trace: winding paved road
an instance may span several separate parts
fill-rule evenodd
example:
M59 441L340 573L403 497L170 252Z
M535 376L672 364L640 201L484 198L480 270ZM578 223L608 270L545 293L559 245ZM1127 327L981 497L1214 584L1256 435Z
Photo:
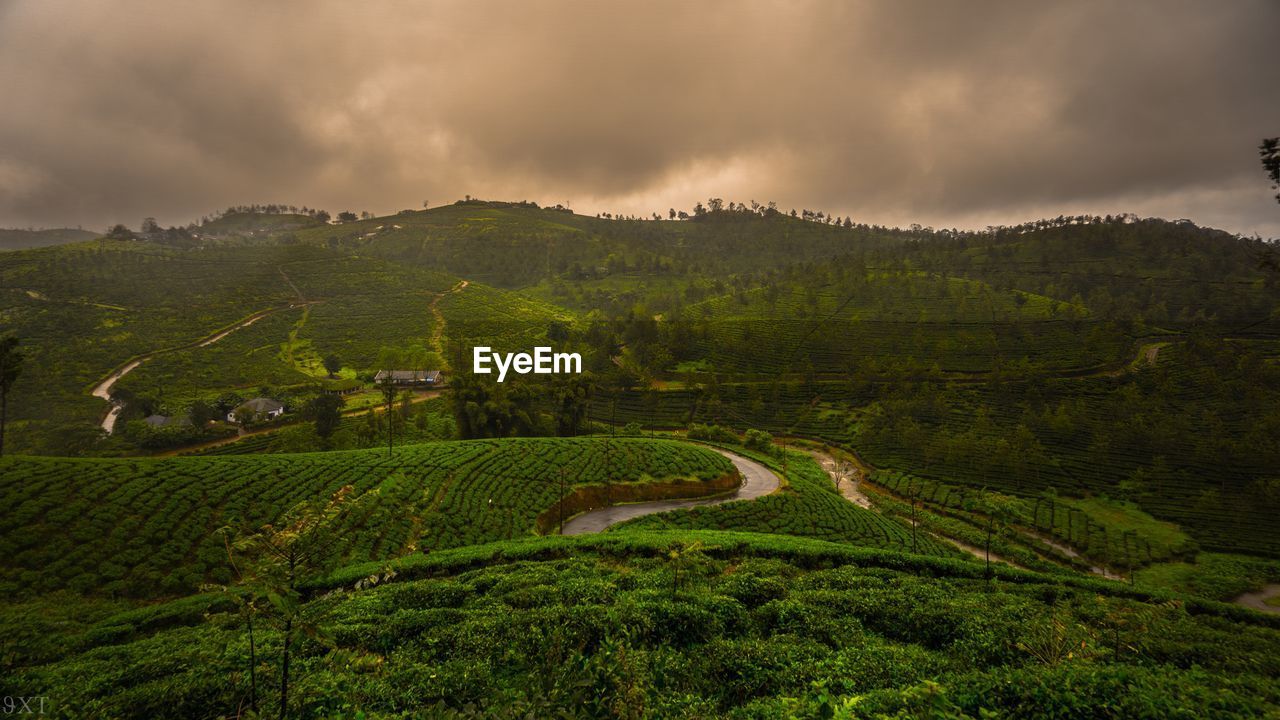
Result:
M743 482L734 494L715 498L663 500L612 506L590 511L576 516L565 522L562 535L574 535L599 532L615 524L641 516L672 510L704 505L711 505L740 500L749 500L769 494L777 490L780 485L779 477L760 463L719 448L712 448L732 461L743 477Z

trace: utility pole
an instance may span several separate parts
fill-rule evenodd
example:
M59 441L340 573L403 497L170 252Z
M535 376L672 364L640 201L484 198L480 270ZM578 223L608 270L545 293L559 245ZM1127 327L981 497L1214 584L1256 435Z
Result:
M561 467L559 470L560 489L558 507L559 507L559 533L563 536L564 522L564 511L565 489L565 468Z
M1129 582L1131 586L1135 584L1134 573L1134 564L1132 560L1130 549L1130 543L1129 538L1131 534L1134 535L1136 542L1136 534L1133 530L1128 530L1123 533L1124 546L1125 546L1126 563L1129 571Z
M917 502L919 495L919 489L917 486L912 494L912 488L910 485L908 490L911 503L912 533L912 552L917 553L917 527L918 523L917 514Z
M605 458L604 477L606 488L606 506L612 505L611 468L611 441L616 429L616 425L611 421L609 430L609 434L605 439Z

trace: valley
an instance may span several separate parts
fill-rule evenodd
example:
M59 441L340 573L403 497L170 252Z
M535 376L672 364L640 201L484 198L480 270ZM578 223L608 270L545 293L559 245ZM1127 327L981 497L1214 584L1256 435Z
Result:
M343 702L392 718L416 708L435 717L493 717L514 708L591 707L579 717L624 717L633 705L656 717L780 717L977 716L981 707L1017 717L1033 703L1006 681L1066 704L1070 684L1131 711L1130 687L1154 707L1246 717L1274 709L1280 622L1273 596L1279 577L1280 464L1280 282L1256 263L1257 242L1192 225L1125 216L1061 218L980 232L886 229L730 204L676 221L591 217L525 203L473 201L339 223L240 211L194 225L183 242L105 237L0 253L0 316L26 360L9 397L0 479L0 630L28 638L4 656L6 692L35 690L105 717L184 714L200 702L229 713L253 699L246 668L262 683L282 683L278 661L292 657L294 701L300 716L335 716ZM578 357L580 373L522 374L519 354L545 347ZM105 699L93 701L74 679L88 677Z

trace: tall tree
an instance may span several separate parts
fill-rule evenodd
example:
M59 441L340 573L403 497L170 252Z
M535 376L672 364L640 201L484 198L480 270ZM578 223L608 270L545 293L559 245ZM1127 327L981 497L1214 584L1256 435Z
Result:
M1275 198L1280 203L1280 137L1265 138L1259 147L1260 160L1272 184L1272 190L1277 190ZM1276 272L1280 272L1280 251L1279 253L1272 243L1263 249L1258 262L1262 268Z
M321 394L313 398L309 405L308 410L314 422L316 435L326 444L339 425L341 418L341 409L345 402L341 396L332 394Z
M1272 183L1272 189L1278 191L1275 198L1280 203L1280 137L1265 138L1259 147L1260 158L1265 171Z
M5 428L7 417L7 397L21 372L23 361L23 355L18 346L18 339L13 336L0 338L0 456L3 456Z
M393 413L394 403L398 394L398 389L390 377L387 377L381 385L381 389L386 408L385 416L387 421L388 443L388 456L391 456L393 449L393 439L394 417Z
M327 372L330 378L334 377L341 369L342 365L341 359L332 353L323 359L323 366Z

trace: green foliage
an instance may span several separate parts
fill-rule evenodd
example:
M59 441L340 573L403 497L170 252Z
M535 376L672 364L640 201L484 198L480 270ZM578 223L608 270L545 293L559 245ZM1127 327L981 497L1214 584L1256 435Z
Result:
M1136 581L1144 585L1161 587L1220 600L1227 601L1270 582L1280 582L1280 560L1219 553L1199 553L1188 562L1157 563L1141 569L1136 573Z
M345 404L341 396L332 394L319 394L308 404L308 413L313 419L316 435L323 441L327 442L337 429L341 421L341 408Z
M742 441L737 434L730 430L716 425L695 424L689 426L686 434L691 439L730 444L737 444Z
M19 347L19 339L12 336L2 336L0 340L0 456L3 456L4 446L4 437L7 421L7 406L9 394L21 373L24 356Z
M772 436L767 431L752 429L748 429L744 435L743 440L743 446L747 448L758 452L767 453L773 451Z
M346 590L318 594L297 608L323 640L296 639L289 706L299 716L410 717L429 709L433 717L794 717L1094 717L1113 708L1123 717L1263 717L1280 707L1276 683L1280 629L1264 617L1231 608L1134 593L1121 586L1000 569L991 585L973 563L868 550L781 536L698 532L556 537L414 556L391 564L396 576L360 590L353 585L382 566L348 567L314 588ZM229 714L248 704L250 647L243 616L222 597L205 595L132 612L90 605L70 624L49 613L45 652L10 659L0 687L53 697L55 715L186 717L202 713ZM277 703L284 630L275 624L256 625L259 701ZM670 553L702 543L696 559L681 569L692 577L673 598ZM33 606L13 606L0 617L0 630L33 620Z

